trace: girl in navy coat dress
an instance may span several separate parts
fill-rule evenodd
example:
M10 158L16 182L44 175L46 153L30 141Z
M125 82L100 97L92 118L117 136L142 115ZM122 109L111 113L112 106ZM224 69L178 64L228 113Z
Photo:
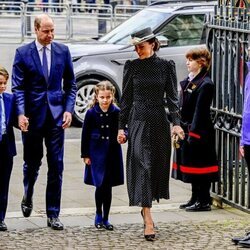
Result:
M99 229L103 227L108 230L113 230L113 226L108 220L112 197L112 186L122 185L124 182L123 163L121 145L117 142L118 124L118 118L120 110L114 103L115 87L108 81L102 81L95 86L95 93L93 103L91 107L86 114L82 129L81 156L85 164L86 164L84 178L84 182L89 185L92 185L96 187L95 196L96 207L95 226Z

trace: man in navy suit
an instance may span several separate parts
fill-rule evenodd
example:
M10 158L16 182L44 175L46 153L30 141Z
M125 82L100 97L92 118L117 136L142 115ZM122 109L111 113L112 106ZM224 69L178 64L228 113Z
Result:
M16 102L19 126L22 131L22 135L24 150L24 161L23 172L24 194L21 207L24 217L29 217L32 211L33 205L32 198L35 184L43 156L43 141L45 141L48 167L46 197L46 203L47 225L53 229L58 230L63 230L63 224L59 221L63 166L64 140L64 130L70 126L75 103L76 87L70 52L67 46L53 42L54 34L54 23L50 16L46 14L41 14L35 18L34 25L36 36L36 40L17 49L14 61L12 75L12 90L16 98Z
M6 69L0 66L0 231L6 231L7 227L4 221L7 208L8 198L9 183L13 165L13 158L16 154L16 149L13 128L15 114L14 109L14 101L13 95L8 93L3 93L6 89L8 79L9 75Z

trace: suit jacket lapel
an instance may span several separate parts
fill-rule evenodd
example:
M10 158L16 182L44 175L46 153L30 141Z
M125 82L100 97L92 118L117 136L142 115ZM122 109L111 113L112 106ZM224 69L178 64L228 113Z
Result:
M49 76L48 83L49 85L52 78L52 75L54 70L54 66L55 54L53 43L51 45L51 62Z
M36 64L37 69L42 76L44 76L43 72L42 67L41 61L38 53L37 48L35 44L35 41L31 43L31 55L33 59L35 66Z

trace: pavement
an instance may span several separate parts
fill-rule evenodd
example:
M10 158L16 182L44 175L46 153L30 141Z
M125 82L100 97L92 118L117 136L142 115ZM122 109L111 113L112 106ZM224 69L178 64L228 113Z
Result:
M13 249L23 249L27 250L34 249L68 249L89 249L93 250L110 249L118 250L123 249L155 249L178 250L243 249L231 243L232 236L244 235L250 221L250 215L229 206L224 205L223 209L212 205L212 212L186 212L179 209L179 204L187 201L190 196L190 185L170 178L170 190L171 198L167 200L161 200L159 204L154 202L152 213L156 228L156 239L153 243L145 241L143 234L143 225L139 207L129 207L126 186L124 185L113 188L113 197L110 215L110 221L114 226L114 231L98 230L93 226L95 212L94 193L96 188L83 184L83 165L80 156L80 139L81 129L72 127L66 131L65 152L65 164L61 210L60 217L65 226L65 231L55 231L46 226L45 201L45 194L47 169L45 157L35 188L34 199L34 209L30 218L23 218L20 208L20 203L23 195L22 172L22 145L19 132L16 130L16 135L18 155L14 158L14 166L11 178L8 210L5 222L8 227L8 231L0 233L0 250ZM126 145L123 146L124 160L126 152Z

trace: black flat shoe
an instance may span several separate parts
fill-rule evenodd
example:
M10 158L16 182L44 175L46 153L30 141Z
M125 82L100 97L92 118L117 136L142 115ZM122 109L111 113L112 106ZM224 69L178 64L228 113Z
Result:
M60 222L59 218L48 218L47 221L47 226L52 228L54 230L62 230L64 229L64 225Z
M241 241L246 241L250 240L250 232L247 232L245 236L241 237L233 237L232 240L233 243L237 244Z
M194 212L207 211L211 211L211 207L209 203L206 204L202 204L201 202L197 202L191 206L185 208L185 211L190 212Z
M4 221L0 221L0 231L6 231L7 230L7 226Z
M191 199L187 202L188 203L182 204L178 207L181 209L185 209L185 208L193 205L193 203L194 205L196 201L195 201Z
M103 221L103 228L107 229L105 230L113 231L114 228L112 224L111 225L109 221Z
M97 229L101 229L103 226L103 222L102 215L101 214L97 214L96 213L95 218L94 224Z
M21 204L21 209L24 217L29 217L31 215L33 207L32 201L30 202L29 202L23 197Z

